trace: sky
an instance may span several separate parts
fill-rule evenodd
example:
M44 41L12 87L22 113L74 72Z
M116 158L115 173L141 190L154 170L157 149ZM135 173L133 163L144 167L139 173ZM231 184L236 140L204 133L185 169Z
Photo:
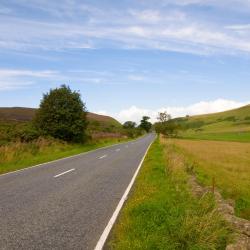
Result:
M20 106L25 107L38 107L44 93L63 84L69 85L72 90L79 91L89 111L113 116L121 122L132 120L138 122L142 115L149 115L154 122L158 112L167 110L173 117L222 111L250 104L250 0L124 0L118 1L112 0L0 0L0 107Z

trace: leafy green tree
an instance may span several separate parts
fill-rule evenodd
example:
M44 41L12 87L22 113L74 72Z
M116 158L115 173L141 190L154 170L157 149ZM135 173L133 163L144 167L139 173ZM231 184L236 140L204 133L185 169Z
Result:
M137 136L138 136L138 132L140 132L136 126L136 123L132 121L126 121L123 125L124 132L126 135L127 136L131 138L133 138Z
M136 123L132 121L127 121L123 124L123 128L128 129L134 129L136 127Z
M150 130L152 126L151 122L147 121L151 118L147 116L143 116L141 121L140 123L140 127L146 131L148 133Z
M171 115L170 115L165 111L166 112L159 113L159 114L158 118L157 118L159 122L155 123L154 126L156 133L165 135L166 136L171 137L175 137L177 136L179 127L176 121L172 119L171 120Z
M79 93L71 90L68 86L62 85L60 88L52 89L48 93L44 94L38 110L34 119L34 125L39 131L42 135L47 135L67 141L80 142L84 140L86 127L87 127L86 108L84 103L82 102L81 97Z

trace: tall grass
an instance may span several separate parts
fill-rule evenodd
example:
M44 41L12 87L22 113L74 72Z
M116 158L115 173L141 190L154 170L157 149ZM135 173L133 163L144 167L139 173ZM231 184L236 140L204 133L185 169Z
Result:
M198 201L190 194L187 183L187 175L183 166L175 151L175 147L168 147L164 141L161 145L158 139L152 146L146 158L131 195L122 211L117 223L112 232L107 248L116 250L133 249L152 249L186 250L197 249L201 250L224 249L230 237L230 230L227 225L216 211L213 196L207 195Z
M175 145L182 149L182 152L189 161L194 163L195 171L199 181L205 185L211 185L213 177L215 180L216 187L220 189L225 198L230 198L236 200L236 212L238 216L248 219L250 219L250 147L250 143L229 142L209 141L179 140L171 140Z
M71 144L58 140L47 138L40 138L34 141L26 143L20 142L16 142L10 143L0 147L0 174L28 167L33 165L50 161L76 154L88 151L96 148L105 146L120 142L127 139L109 138L91 141L86 144Z

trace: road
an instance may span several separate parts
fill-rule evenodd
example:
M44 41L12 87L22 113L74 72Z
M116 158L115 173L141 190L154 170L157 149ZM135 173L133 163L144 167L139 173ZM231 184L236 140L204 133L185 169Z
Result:
M148 147L155 137L152 133L135 141L112 146L76 156L45 164L44 165L5 175L0 175L0 249L23 249L27 250L32 249L68 249L93 249L107 224L124 192L129 184L136 170Z

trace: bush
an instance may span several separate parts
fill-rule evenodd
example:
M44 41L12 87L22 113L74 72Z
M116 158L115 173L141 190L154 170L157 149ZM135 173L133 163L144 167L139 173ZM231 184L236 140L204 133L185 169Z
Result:
M38 131L36 129L32 124L27 124L26 126L21 129L16 131L15 133L15 137L16 139L21 141L22 142L28 142L38 139L40 135Z

